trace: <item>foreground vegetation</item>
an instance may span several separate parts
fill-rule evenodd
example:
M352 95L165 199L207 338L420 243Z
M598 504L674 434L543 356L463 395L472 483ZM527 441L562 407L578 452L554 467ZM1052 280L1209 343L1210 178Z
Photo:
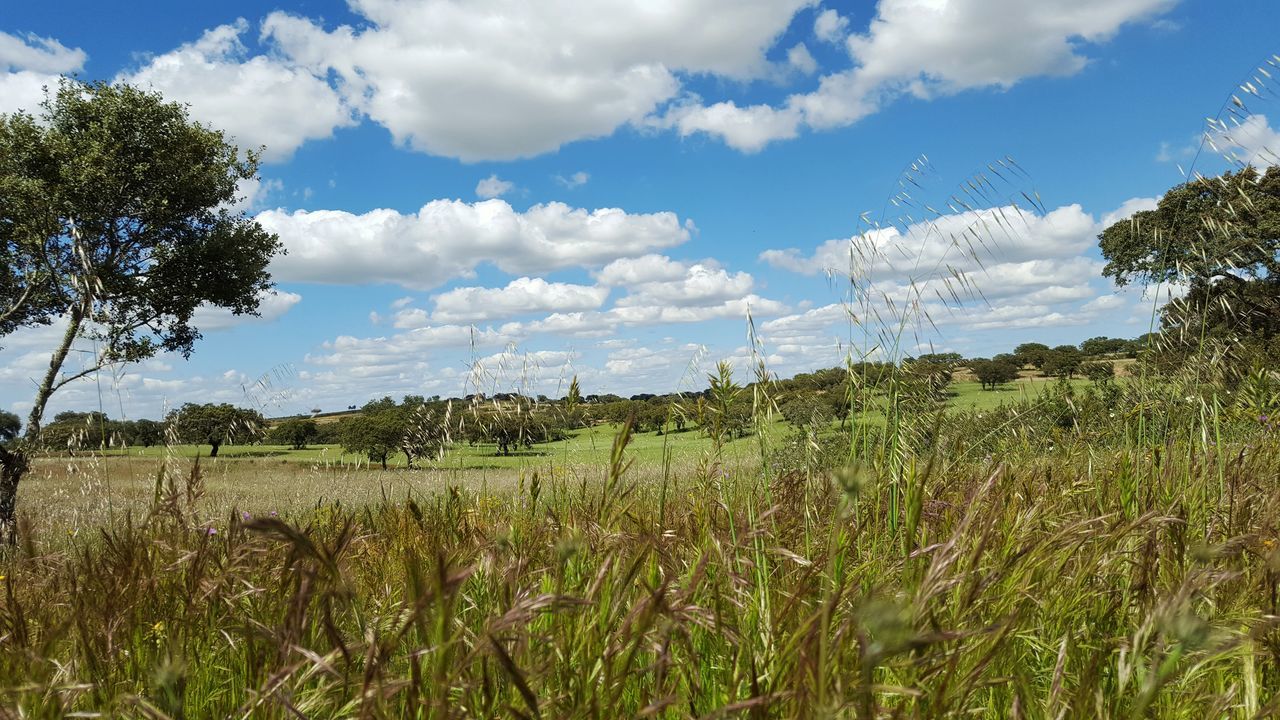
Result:
M151 476L153 492L117 509L114 524L69 540L37 516L23 530L24 545L4 562L0 631L0 705L25 717L53 717L79 710L138 716L339 717L628 717L850 717L975 715L981 717L1262 717L1280 708L1280 610L1276 603L1280 568L1280 452L1251 397L1275 397L1269 375L1232 392L1190 396L1186 383L1074 390L992 411L958 411L911 423L899 438L871 429L854 461L825 462L832 442L775 424L759 426L755 457L717 445L674 463L664 454L633 467L625 425L604 462L514 476L504 490L437 475L447 489L384 485L361 502L327 499L275 508L211 506L206 466L172 457ZM409 478L413 473L364 473L365 478ZM262 468L241 460L221 467ZM303 471L293 482L317 482Z

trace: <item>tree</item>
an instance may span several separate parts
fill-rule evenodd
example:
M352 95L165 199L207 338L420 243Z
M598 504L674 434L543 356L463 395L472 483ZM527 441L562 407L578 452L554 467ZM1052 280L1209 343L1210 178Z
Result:
M132 445L139 445L145 448L164 443L165 428L163 424L154 420L146 419L140 419L128 423L126 430L126 441Z
M210 457L217 457L222 444L235 444L258 439L262 435L265 421L261 414L255 410L239 408L229 404L200 404L188 403L170 414L168 420L174 427L180 441L198 445L211 445Z
M273 440L290 446L296 450L305 449L308 443L318 435L318 427L314 420L294 418L282 422L272 429L270 435Z
M1253 347L1274 358L1280 331L1280 169L1271 166L1263 174L1249 167L1217 177L1201 178L1170 188L1153 210L1138 212L1132 218L1112 224L1099 235L1100 250L1108 262L1102 273L1122 286L1135 282L1146 284L1174 282L1188 285L1186 294L1165 304L1161 318L1167 349L1197 345L1202 339L1229 340Z
M38 439L49 398L61 388L110 364L141 360L163 350L189 356L201 333L191 322L198 307L215 305L237 314L253 314L272 285L267 267L281 248L279 239L233 207L239 183L256 177L257 154L242 155L220 132L190 121L185 106L133 87L65 81L46 102L40 120L22 112L0 116L0 337L22 327L58 324L61 331L45 374L39 379L23 438ZM13 450L0 449L0 535L13 541L17 488L29 465L22 443ZM94 338L97 354L83 367L65 374L63 366L77 338Z
M802 392L794 395L789 399L782 403L779 409L784 418L796 428L820 428L829 425L832 420L832 412L830 404L825 402L813 392Z
M6 443L18 438L21 427L21 422L19 417L15 413L0 410L0 443Z
M1018 369L1016 365L1006 360L984 359L978 359L970 362L970 369L978 379L982 388L993 390L999 385L1015 380L1018 376Z
M1083 354L1090 357L1095 357L1124 352L1129 346L1130 341L1123 339L1101 336L1088 339L1080 343L1080 349Z
M1040 343L1025 343L1019 345L1015 348L1014 355L1022 365L1030 365L1038 369L1042 369L1044 364L1047 359L1051 349L1047 345Z
M377 408L363 411L358 415L343 419L340 423L340 442L344 451L364 455L372 462L379 462L384 471L388 469L388 460L391 455L400 450L406 427L403 415L393 404L393 408Z
M1087 378L1096 384L1103 384L1111 381L1115 376L1115 364L1110 361L1092 361L1083 363L1080 367L1080 372Z
M1051 350L1043 364L1042 370L1046 375L1071 378L1079 369L1083 361L1083 355L1079 349L1072 345L1059 345Z

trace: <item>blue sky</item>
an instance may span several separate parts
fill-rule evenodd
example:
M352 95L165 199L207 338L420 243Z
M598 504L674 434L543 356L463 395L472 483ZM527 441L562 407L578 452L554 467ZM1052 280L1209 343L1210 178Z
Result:
M802 0L685 0L681 2L354 0L344 2L131 3L127 12L103 2L6 3L0 9L0 112L33 107L59 74L141 84L189 104L193 117L226 130L242 147L267 146L260 182L245 187L244 209L280 235L290 252L272 267L279 287L257 320L205 313L205 337L190 362L172 356L116 369L62 390L51 409L105 406L113 416L154 417L180 402L214 400L257 405L269 414L344 407L386 394L458 395L469 391L520 388L556 396L574 373L588 392L661 392L702 387L701 371L721 357L748 365L747 308L769 367L780 375L839 364L851 346L866 348L865 331L850 328L849 313L875 331L869 307L846 304L849 246L875 250L864 283L876 299L930 314L903 344L987 356L1023 341L1076 342L1095 335L1136 336L1148 329L1151 304L1138 290L1118 293L1101 276L1095 236L1104 224L1147 206L1184 175L1204 128L1236 86L1273 52L1279 8L1270 3L1193 0L897 0L819 3ZM0 407L26 411L56 328L21 332L0 342ZM983 294L947 308L937 298L953 270ZM1246 137L1221 144L1251 154L1275 135L1260 112ZM977 173L993 181L988 192L950 210L946 202ZM921 169L908 207L887 202L914 161ZM988 171L989 164L1011 156L1022 171ZM974 259L961 250L976 239L985 247Z

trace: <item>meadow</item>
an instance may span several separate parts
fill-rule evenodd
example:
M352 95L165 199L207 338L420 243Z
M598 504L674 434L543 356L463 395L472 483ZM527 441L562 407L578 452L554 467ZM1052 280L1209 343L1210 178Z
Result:
M1062 383L1039 395L965 392L933 412L885 412L848 430L793 428L773 417L768 397L750 397L755 422L748 436L718 444L695 432L630 435L629 427L599 425L530 455L497 458L489 447L457 448L437 467L385 471L331 460L324 448L282 456L267 448L226 448L221 458L196 460L184 446L130 457L47 458L27 481L22 545L0 560L0 706L11 717L984 717L1270 717L1280 712L1280 492L1280 457L1271 426L1238 390L1166 379L1094 386Z

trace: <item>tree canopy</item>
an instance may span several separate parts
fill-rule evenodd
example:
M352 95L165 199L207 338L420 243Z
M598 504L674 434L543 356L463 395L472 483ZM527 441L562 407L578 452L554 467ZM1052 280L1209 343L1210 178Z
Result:
M1134 282L1146 284L1189 280L1194 284L1229 278L1259 278L1275 276L1280 268L1280 169L1273 167L1261 173L1250 167L1218 176L1198 179L1172 187L1159 201L1155 210L1141 211L1106 228L1099 236L1101 252L1108 261L1102 272L1121 286Z
M62 341L55 347L49 375L39 386L26 433L37 434L48 397L60 387L111 362L141 360L163 350L189 355L201 333L191 322L197 308L209 304L239 314L256 312L263 294L272 286L267 264L282 249L278 238L244 215L231 209L238 198L238 183L256 177L257 155L244 156L219 132L190 121L184 105L164 101L159 95L131 87L65 80L45 105L41 119L20 112L0 117L0 336L24 326L66 322ZM61 365L77 336L97 339L99 357L87 368L65 377Z
M224 444L241 443L258 439L262 434L265 421L261 414L255 410L240 408L226 403L218 404L200 404L188 403L170 414L169 420L174 426L177 437L184 442L200 445L211 445L210 457L217 457L220 447Z
M1203 341L1228 341L1236 349L1274 360L1280 351L1280 168L1270 167L1264 172L1248 167L1216 177L1201 178L1170 188L1153 210L1139 212L1129 219L1112 224L1099 235L1100 248L1108 262L1102 273L1122 286L1131 283L1175 283L1186 287L1186 293L1169 301L1161 311L1162 353L1175 361Z

